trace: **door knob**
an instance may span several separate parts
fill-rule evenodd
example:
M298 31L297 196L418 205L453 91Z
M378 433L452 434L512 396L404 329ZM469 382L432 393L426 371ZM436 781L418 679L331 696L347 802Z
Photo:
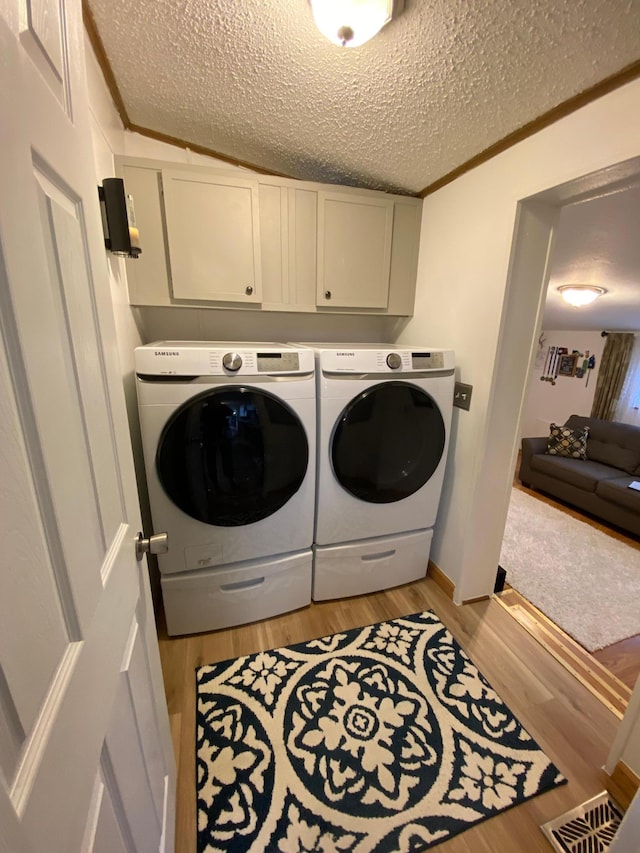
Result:
M166 553L169 547L168 542L168 534L164 533L152 535L148 538L144 538L142 532L139 532L135 545L136 557L137 561L141 561L144 554L157 554Z

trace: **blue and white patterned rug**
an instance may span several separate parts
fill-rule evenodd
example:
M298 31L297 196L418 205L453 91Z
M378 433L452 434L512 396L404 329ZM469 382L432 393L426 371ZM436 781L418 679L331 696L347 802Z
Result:
M426 612L200 668L197 672L197 739L198 851L314 852L422 851L485 819L565 781L434 614Z

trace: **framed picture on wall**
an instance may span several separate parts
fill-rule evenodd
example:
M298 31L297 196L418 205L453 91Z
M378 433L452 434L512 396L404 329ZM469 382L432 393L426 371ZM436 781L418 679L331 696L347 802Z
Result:
M573 377L576 373L578 355L571 355L565 354L560 356L559 360L558 373L559 376L566 376Z

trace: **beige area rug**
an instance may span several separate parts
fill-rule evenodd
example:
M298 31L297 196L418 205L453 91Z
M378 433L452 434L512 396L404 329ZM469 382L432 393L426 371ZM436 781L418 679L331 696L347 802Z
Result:
M207 666L197 669L197 727L198 853L374 853L417 853L433 846L498 813L565 782L561 774L487 682L435 614L425 612Z
M499 564L506 570L506 581L588 651L594 651L640 633L640 550L635 549L547 504L513 488Z

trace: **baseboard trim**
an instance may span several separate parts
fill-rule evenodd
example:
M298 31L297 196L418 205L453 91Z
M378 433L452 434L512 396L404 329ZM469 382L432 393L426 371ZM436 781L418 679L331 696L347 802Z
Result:
M492 597L488 595L479 596L472 598L463 600L462 604L465 605L489 600Z
M622 809L626 810L640 787L640 778L624 761L619 761L608 779L606 786L607 790L610 795L619 805Z
M453 601L455 589L455 585L447 575L431 560L428 561L427 576L432 578L436 584L440 587L447 597Z

